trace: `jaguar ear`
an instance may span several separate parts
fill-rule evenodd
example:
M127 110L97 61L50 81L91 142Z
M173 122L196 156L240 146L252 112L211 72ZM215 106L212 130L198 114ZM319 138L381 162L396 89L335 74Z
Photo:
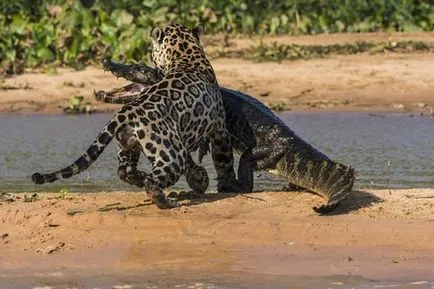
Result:
M197 27L193 28L192 32L193 30L193 32L196 36L198 38L202 35L204 34L204 30L205 30L203 25L199 24Z
M164 32L158 27L154 27L151 31L151 37L155 42L162 43L164 38Z

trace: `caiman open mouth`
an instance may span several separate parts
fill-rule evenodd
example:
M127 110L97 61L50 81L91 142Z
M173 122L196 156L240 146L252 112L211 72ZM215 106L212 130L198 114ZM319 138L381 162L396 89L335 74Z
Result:
M132 82L125 86L119 88L115 88L107 92L108 91L101 90L97 92L93 92L97 100L102 101L108 98L115 98L128 97L132 98L139 95L146 87L146 85L139 82L141 80L136 78L141 76L137 74L141 72L135 69L134 65L127 65L115 63L108 59L104 59L102 63L104 71L109 71L115 76L124 78ZM140 80L137 82L135 81Z
M108 91L101 90L97 92L94 92L95 97L99 100L103 100L108 97L113 98L130 97L134 97L139 95L146 87L145 85L138 83L132 83L125 86L119 88L115 88L107 92Z

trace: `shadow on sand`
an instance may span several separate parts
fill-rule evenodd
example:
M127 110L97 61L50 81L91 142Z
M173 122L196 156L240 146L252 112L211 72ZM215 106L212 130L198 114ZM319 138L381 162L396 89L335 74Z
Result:
M327 214L328 216L333 215L339 215L357 211L364 208L367 208L377 203L383 202L383 200L377 196L368 192L360 190L355 191L351 191L353 192L346 197L334 210Z
M382 202L382 199L368 192L359 190L355 190L350 194L332 211L326 214L323 214L324 216L345 214L357 211L363 208L369 207L377 203ZM222 193L199 195L189 192L180 192L177 196L177 201L188 200L191 202L186 206L191 206L198 205L202 203L213 202L228 198L233 198L241 195L243 197L260 201L266 202L266 200L253 196L251 194L260 192L259 191L255 191L251 193L244 193L240 194L232 193ZM287 192L290 193L296 193L300 191Z
M188 200L188 204L183 204L180 206L195 206L204 203L210 203L229 198L234 198L238 196L242 196L246 198L258 201L267 202L266 200L252 195L261 191L255 191L251 193L244 193L240 194L234 193L216 193L200 195L186 191L182 191L180 192L171 192L168 196L177 200L178 201L183 201ZM354 191L345 199L332 211L323 216L339 215L357 211L361 209L369 207L377 203L382 202L382 199L366 191L358 190ZM122 211L152 205L151 200L145 200L144 202L134 205L125 206L120 203L109 204L97 210L102 212L115 210ZM297 192L288 192L289 194L294 193L299 193Z

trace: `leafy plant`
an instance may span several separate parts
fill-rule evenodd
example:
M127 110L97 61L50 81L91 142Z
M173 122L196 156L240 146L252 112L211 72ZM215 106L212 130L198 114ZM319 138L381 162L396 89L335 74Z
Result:
M269 108L277 112L279 112L285 110L286 106L285 103L281 102L277 103L268 103Z
M45 68L44 71L45 74L50 75L52 76L57 75L57 71L56 67L52 66L49 66Z
M355 43L326 45L299 45L293 44L289 45L283 44L279 44L275 42L270 44L264 44L261 40L259 42L251 46L249 50L245 50L242 54L231 55L231 54L226 55L220 54L220 56L233 57L242 57L248 59L252 59L256 61L274 61L306 59L319 58L331 55L346 55L362 53L370 53L372 54L388 52L398 52L402 53L411 52L434 52L434 46L418 41L382 42L372 42L360 41Z
M149 35L152 26L176 22L191 26L200 23L204 23L208 34L216 33L253 34L309 34L345 32L398 31L434 31L434 6L431 1L409 0L335 0L287 0L283 1L277 0L223 0L219 1L203 0L180 1L176 0L127 0L123 1L109 0L83 0L79 1L61 0L17 0L15 1L0 1L0 74L11 74L22 73L26 67L40 67L48 64L58 66L70 66L79 69L90 63L109 57L123 61L139 61L146 59L150 44ZM275 46L273 52L265 57L278 60L289 52L279 50L286 47Z
M67 188L62 188L59 192L59 196L57 197L61 199L65 199L67 198L67 194L69 194L69 190Z
M74 96L69 99L68 104L68 105L63 108L63 109L65 113L74 114L89 114L94 112L95 111L91 106L89 102L83 103L85 97L81 96Z

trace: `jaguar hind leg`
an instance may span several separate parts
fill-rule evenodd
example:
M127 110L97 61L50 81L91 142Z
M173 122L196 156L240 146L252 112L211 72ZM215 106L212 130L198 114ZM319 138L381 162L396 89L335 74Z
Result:
M233 168L233 157L230 137L226 131L220 130L214 133L210 139L211 143L211 150L213 162L216 170L218 184L217 185L217 191L222 193L227 192L234 192L234 193L243 191L240 186L237 179L235 178L235 174Z
M212 158L217 176L217 191L220 193L232 193L245 192L244 188L240 184L236 178L233 166L234 163L232 147L231 138L226 126L224 119L220 119L216 124L213 131L210 133L209 138L211 145L211 150ZM225 115L224 111L217 112L216 115ZM217 117L211 113L211 117L215 119Z
M171 208L177 206L177 203L167 198L163 192L163 189L176 183L185 171L187 164L187 152L179 136L173 130L165 134L154 129L152 130L146 130L137 126L135 133L138 137L141 149L152 165L152 171L148 174L143 172L137 171L137 186L145 188L148 195L157 206L162 209ZM160 123L160 127L171 127L164 123Z
M131 185L140 186L143 176L137 169L137 165L140 158L141 151L140 144L134 134L133 130L129 125L115 136L118 144L118 149L117 153L119 162L117 174L121 180Z
M179 176L173 177L171 176L168 178L165 173L170 173L172 166L168 165L162 167L162 173L160 169L154 170L149 174L143 171L137 170L137 162L138 158L134 158L140 155L140 151L132 151L122 150L118 153L124 157L120 163L118 170L118 174L121 180L129 184L145 189L148 195L158 208L163 209L167 209L177 207L177 203L167 198L162 189L175 183L179 178ZM154 174L156 170L159 174Z
M118 158L119 162L118 169L118 175L121 180L131 185L139 186L143 186L142 181L144 177L144 173L137 170L137 167L141 152L141 147L131 127L128 127L117 134L116 138L118 145ZM185 173L187 182L189 186L195 194L204 194L209 185L209 177L205 168L196 164L189 153L187 157Z
M117 173L120 179L125 182L131 185L140 186L141 184L141 180L142 176L138 170L137 171L137 166L138 160L140 156L140 151L128 150L119 150L118 155L119 160L119 164Z

